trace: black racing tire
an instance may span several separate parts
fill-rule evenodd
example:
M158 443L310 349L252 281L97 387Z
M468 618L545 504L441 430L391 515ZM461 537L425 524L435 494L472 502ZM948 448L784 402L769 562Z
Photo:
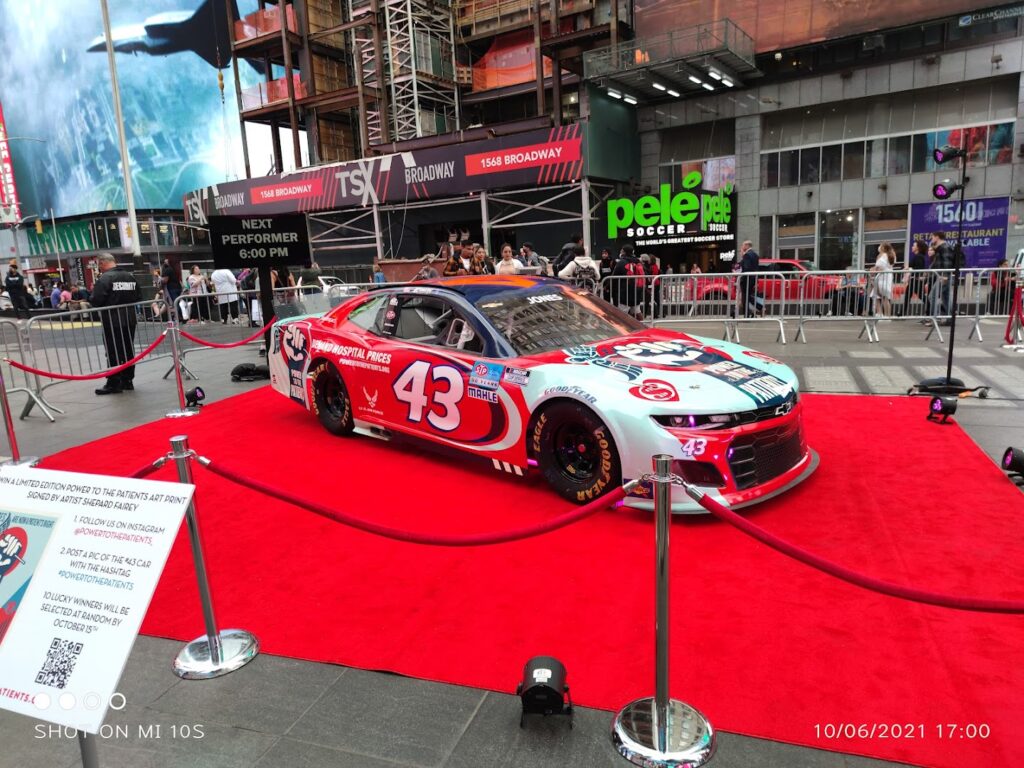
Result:
M621 464L611 432L595 413L580 403L563 401L553 404L542 411L535 420L531 435L532 452L548 484L560 495L570 501L581 504L594 500L621 485Z
M320 360L314 364L309 373L309 377L312 383L312 408L325 430L337 436L344 436L352 433L355 425L350 398L343 380L336 367L326 360Z

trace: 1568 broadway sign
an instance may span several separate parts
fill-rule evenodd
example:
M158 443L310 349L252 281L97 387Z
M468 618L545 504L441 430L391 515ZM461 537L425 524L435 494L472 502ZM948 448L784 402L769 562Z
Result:
M613 239L623 236L627 238L665 238L659 241L638 244L684 243L719 240L732 233L733 185L727 184L717 192L700 189L703 181L701 172L693 171L683 179L684 190L673 196L670 184L662 184L658 195L647 195L635 201L625 198L609 200L607 204L608 224L608 236Z

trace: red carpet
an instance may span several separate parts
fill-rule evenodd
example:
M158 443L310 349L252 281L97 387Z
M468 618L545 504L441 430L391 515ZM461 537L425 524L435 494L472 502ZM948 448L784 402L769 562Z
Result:
M511 692L525 659L536 654L553 654L566 662L575 701L610 710L653 690L653 529L646 514L611 510L537 540L485 548L456 550L395 543L348 529L301 510L255 495L197 468L198 502L219 619L227 626L247 628L259 636L266 652ZM1018 731L1024 719L1024 617L971 614L911 604L859 590L795 563L713 520L687 518L673 524L672 694L701 708L720 730L929 766L1017 766L1024 763ZM821 468L803 487L746 513L760 524L796 543L877 577L948 592L1008 599L1024 599L1023 497L958 427L927 424L925 399L807 395L808 438L821 455ZM198 452L381 522L426 532L469 532L506 529L553 516L567 507L535 477L518 481L467 459L437 456L361 438L339 439L323 433L316 420L266 388L209 406L192 421L164 420L53 456L45 466L114 474L128 472L168 449L167 437L185 430ZM147 633L186 641L203 631L187 541L181 533L142 629ZM835 726L873 724L903 728L903 737L825 738ZM949 738L947 724L987 724L988 739ZM155 477L173 479L169 466Z

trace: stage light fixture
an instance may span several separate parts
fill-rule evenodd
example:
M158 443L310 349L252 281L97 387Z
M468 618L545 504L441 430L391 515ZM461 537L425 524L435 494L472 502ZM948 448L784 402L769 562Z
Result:
M933 158L937 164L943 164L966 155L965 151L961 148L950 145L947 145L933 150Z
M699 78L693 75L689 75L688 78L691 82L697 85L703 85L703 81Z
M927 420L942 423L947 423L949 417L956 413L959 400L955 397L937 396L930 400Z
M669 95L675 98L679 98L680 97L680 93L672 89L668 89L667 92Z
M707 83L702 83L702 87L707 90L709 91L713 91L715 89L714 88L711 84Z
M1008 447L1003 456L1001 464L1003 469L1009 474L1024 477L1024 450L1012 447Z
M571 729L573 725L573 707L566 679L566 668L557 658L545 656L538 656L530 659L524 666L522 680L517 687L517 695L521 698L522 708L520 727L524 727L526 714L554 715L568 715Z
M622 99L622 94L617 91L612 89L608 89L608 95L613 98L618 99Z
M658 82L656 82L652 81L652 86L656 89L663 92L667 90L666 86Z
M205 399L205 392L201 387L197 386L185 392L186 407L191 408L200 406L201 402Z
M722 80L722 75L712 68L708 73L709 77L716 80Z
M728 88L732 88L734 84L730 79L723 77L721 81L722 85L723 85Z
M629 95L624 95L623 100L626 104L635 105L637 104L637 100L633 97Z
M951 183L949 179L942 182L938 183L933 186L933 196L938 199L943 200L947 199L953 195L963 187L963 185Z

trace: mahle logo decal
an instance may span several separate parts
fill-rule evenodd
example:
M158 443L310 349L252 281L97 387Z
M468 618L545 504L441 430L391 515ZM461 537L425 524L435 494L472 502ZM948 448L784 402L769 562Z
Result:
M661 184L659 195L647 195L633 202L627 198L608 200L608 237L615 239L623 229L627 238L657 235L673 235L685 232L728 232L732 216L732 205L729 197L734 189L731 183L715 193L699 191L703 180L700 171L692 171L683 180L684 191L672 195L671 184ZM699 218L699 226L687 227Z

